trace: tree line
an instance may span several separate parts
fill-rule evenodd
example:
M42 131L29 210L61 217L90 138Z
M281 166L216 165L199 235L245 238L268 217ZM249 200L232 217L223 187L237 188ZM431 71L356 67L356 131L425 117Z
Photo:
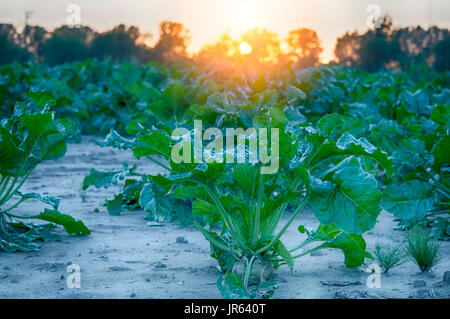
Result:
M130 59L142 62L154 61L164 64L169 64L177 61L190 59L200 63L241 63L245 60L260 64L277 65L289 63L301 68L319 65L322 48L319 37L315 31L307 28L302 28L290 31L284 42L284 48L277 34L264 29L252 29L243 34L240 39L234 39L225 33L217 43L204 46L199 52L192 56L188 56L189 31L180 23L165 21L160 24L159 37L152 46L145 41L150 37L134 26L119 25L105 32L98 32L87 26L72 28L65 25L49 31L40 26L27 26L20 32L11 24L0 24L0 64L29 61L54 65L90 58L120 60ZM414 64L423 63L439 71L450 70L450 41L449 30L436 27L432 27L426 30L420 27L394 28L390 18L386 16L380 20L379 28L369 29L364 33L348 32L337 39L335 50L335 63L358 67L370 71L377 71L384 68L405 69ZM248 43L253 50L246 56L239 53L239 45L243 42Z

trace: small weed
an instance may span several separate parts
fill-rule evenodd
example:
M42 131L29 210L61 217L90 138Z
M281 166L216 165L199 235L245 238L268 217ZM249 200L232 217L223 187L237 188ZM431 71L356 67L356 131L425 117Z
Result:
M375 248L374 254L379 265L383 270L386 274L391 268L400 265L404 263L408 260L408 255L402 243L397 244L395 243L382 244L378 243Z
M440 246L438 241L434 239L431 233L428 229L422 227L416 226L406 234L407 244L408 242L407 251L411 259L416 263L422 272L426 272L431 270L440 260L439 251Z
M87 198L86 191L84 190L80 187L78 191L79 193L80 199L81 197L82 202L86 202L86 196Z

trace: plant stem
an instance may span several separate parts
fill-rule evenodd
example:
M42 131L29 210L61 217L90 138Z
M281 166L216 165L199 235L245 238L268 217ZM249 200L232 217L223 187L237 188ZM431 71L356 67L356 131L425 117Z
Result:
M256 257L256 255L253 255L250 260L249 262L247 258L246 259L247 265L245 274L244 279L244 286L247 291L247 288L251 272L252 267L254 260Z
M3 211L0 211L1 212L8 212L17 207L23 202L27 200L25 199L21 198L23 199L21 199L15 203L15 204Z
M315 241L313 240L307 239L301 243L288 251L291 253L294 252Z
M448 209L443 209L445 210L441 210L433 211L428 213L427 216L431 216L436 215L446 214L450 213L450 210Z
M320 244L319 246L318 246L307 251L297 255L293 256L293 259L296 259L306 255L314 251L318 250L322 248Z
M437 205L444 206L450 206L450 202L436 202Z
M280 219L284 213L289 203L285 202L278 209L276 214L271 216L264 229L264 233L265 235L269 235L271 236L275 230L275 229L278 224Z
M260 181L258 191L258 200L256 208L256 213L254 225L253 234L251 245L251 249L255 249L258 242L260 229L260 218L261 210L262 200L264 189L264 175L260 174Z
M10 236L5 227L5 219L3 214L1 212L0 215L0 235L2 234L8 239ZM1 235L0 237L1 239Z
M255 255L256 254L261 254L266 251L270 249L279 239L284 233L296 217L301 210L305 207L309 200L309 192L305 197L301 203L290 217L288 221L280 231L271 241L269 244L256 251Z
M18 177L14 177L13 181L12 182L9 186L6 192L0 199L0 206L1 206L8 201L8 197L12 191L16 183L17 183Z
M218 248L221 249L225 251L229 251L230 248L222 244L215 239L207 233L205 229L196 221L193 221L194 224L207 239Z
M1 198L9 182L11 177L9 176L5 178L3 176L2 179L1 185L0 189L0 198Z
M167 166L159 161L149 156L146 157L156 164L169 171L170 172L172 172L172 169Z
M21 181L18 186L17 185L13 192L11 192L7 198L6 197L5 203L11 199L19 189L20 189L31 174L34 171L32 169L23 176Z
M206 191L211 198L214 202L217 208L218 208L222 218L226 226L230 231L233 237L236 241L238 245L240 245L243 249L248 251L252 251L245 243L234 224L230 219L227 212L220 201L209 186L201 182L191 179L188 180L195 183L196 183L204 187Z

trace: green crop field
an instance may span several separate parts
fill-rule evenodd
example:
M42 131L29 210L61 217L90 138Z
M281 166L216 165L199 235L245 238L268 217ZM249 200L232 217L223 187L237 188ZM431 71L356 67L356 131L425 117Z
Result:
M166 67L156 63L141 64L88 60L53 66L32 63L0 65L0 251L15 254L46 249L46 245L64 235L54 225L61 225L68 234L84 236L86 241L95 241L96 224L72 217L71 207L59 208L64 202L46 191L46 175L71 146L81 142L86 135L96 136L91 142L104 149L130 155L131 161L110 169L92 163L79 185L76 199L82 210L84 199L95 191L112 217L119 219L123 213L144 211L146 220L150 223L178 225L201 235L210 245L210 257L219 268L217 287L223 298L268 298L273 296L277 287L289 286L290 282L277 282L276 273L283 269L294 270L301 259L323 250L340 252L342 258L334 261L351 268L377 262L382 266L390 263L383 258L383 246L368 246L365 238L376 226L382 212L395 221L396 226L384 231L397 233L406 238L397 261L412 263L407 256L410 251L422 271L429 271L436 263L424 267L416 249L427 249L427 244L446 244L450 235L450 136L450 74L416 66L404 71L383 71L369 73L356 68L334 65L298 69L286 66L269 72L237 79L233 73L221 78L210 68L187 62ZM39 177L42 187L32 192L23 192L34 170L45 164L47 168ZM43 202L48 208L28 214L20 211L28 202ZM222 139L226 131L239 129L246 133L240 142ZM312 211L311 224L298 222L305 210ZM284 240L286 230L296 228L297 239ZM415 240L424 240L423 247L413 246ZM148 171L148 162L160 169ZM194 122L201 121L201 129Z

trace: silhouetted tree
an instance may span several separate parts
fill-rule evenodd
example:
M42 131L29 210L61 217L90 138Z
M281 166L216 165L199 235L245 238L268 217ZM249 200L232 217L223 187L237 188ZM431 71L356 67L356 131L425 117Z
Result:
M438 71L446 71L450 70L450 36L447 36L445 39L437 43L433 50L434 60L434 68Z
M361 36L357 32L349 33L347 33L337 39L337 40L334 52L338 63L349 66L354 66L359 65L359 52L361 44Z
M88 44L95 32L89 27L72 28L65 25L54 30L49 38L43 43L41 51L42 57L45 62L51 65L61 64L63 63L86 59L89 55L89 51Z
M96 35L91 44L91 55L101 59L106 58L110 58L114 60L121 60L133 58L139 58L141 54L141 47L136 43L140 35L140 30L136 27L132 26L128 27L122 24L109 31Z
M286 41L290 48L289 57L295 62L298 67L307 67L314 66L319 64L319 59L320 55L323 50L316 32L313 30L305 28L290 31L286 40Z
M239 42L234 39L227 33L226 33L221 36L219 41L213 44L209 44L202 47L198 54L196 55L195 59L201 63L216 62L224 62L228 60L231 61L233 55L237 53L238 49Z
M409 65L426 62L431 66L432 64L432 57L434 48L438 42L449 36L449 30L436 27L432 27L426 30L418 26L415 28L402 28L394 30L393 33L392 38L399 43L401 49L407 57L407 65Z
M242 36L242 41L246 42L250 45L252 49L251 54L248 55L248 58L261 63L276 63L278 59L280 52L280 42L276 33L269 31L265 29L256 28L246 32Z
M20 42L23 47L27 49L33 56L35 62L41 62L42 58L42 52L43 46L47 36L49 35L46 29L40 26L34 26L26 25L21 34L20 35Z
M169 64L178 60L187 59L187 51L186 51L189 39L189 32L182 24L168 21L165 21L160 24L160 34L159 39L154 47L151 51L147 58L148 59L154 60L165 64Z
M385 16L380 19L380 23L379 27L368 31L362 36L359 51L359 65L364 69L370 71L377 71L383 68L389 67L396 68L401 67L404 63L404 53L401 49L398 41L392 38L392 20L389 16Z
M12 24L0 24L0 64L7 64L11 63L15 61L22 62L27 60L31 58L29 52L18 44L19 40L19 35L15 28Z

